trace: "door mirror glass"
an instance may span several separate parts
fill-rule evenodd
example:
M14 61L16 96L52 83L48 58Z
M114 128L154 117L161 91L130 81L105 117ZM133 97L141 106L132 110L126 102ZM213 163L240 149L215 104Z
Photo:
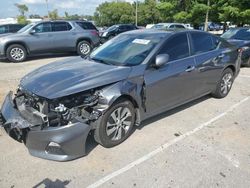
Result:
M158 68L164 65L169 62L169 55L167 54L160 54L156 56L155 66Z

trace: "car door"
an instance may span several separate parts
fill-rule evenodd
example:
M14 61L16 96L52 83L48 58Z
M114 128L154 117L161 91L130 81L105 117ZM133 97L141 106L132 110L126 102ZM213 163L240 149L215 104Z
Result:
M71 25L67 22L61 21L57 22L52 22L52 35L54 43L53 45L55 50L61 51L66 50L75 49L76 45L75 34L75 32L71 32L72 28L73 29Z
M198 96L201 95L211 92L211 90L215 88L217 82L220 76L221 70L224 66L222 61L225 56L225 51L219 48L217 48L217 44L219 39L213 41L213 36L207 33L201 32L190 32L191 40L191 44L192 54L193 54L195 58L196 68L195 74L196 78L193 84L197 86L197 90L194 90L194 95Z
M30 51L33 52L49 52L49 50L53 49L53 43L52 30L51 23L49 22L44 22L34 26L31 30L31 34L30 32L26 38L25 37L25 42L29 48Z
M195 66L194 57L190 57L190 50L187 35L186 33L178 33L173 36L165 42L162 47L157 54L169 54L169 62L163 66L157 69L151 66L146 70L144 77L145 83L146 106L148 114L155 114L164 111L187 101L193 98L193 91L195 88L193 84L194 76L194 72Z

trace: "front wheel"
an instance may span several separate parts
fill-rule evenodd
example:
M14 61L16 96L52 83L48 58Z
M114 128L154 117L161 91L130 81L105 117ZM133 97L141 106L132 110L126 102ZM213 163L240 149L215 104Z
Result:
M27 53L27 52L24 46L17 44L13 44L15 45L12 45L8 47L6 52L7 58L10 61L15 63L22 62L26 59Z
M233 84L234 79L234 75L232 69L228 68L224 70L220 79L217 85L216 89L212 94L213 97L218 98L223 98L227 96L231 89Z
M135 124L135 110L133 105L130 101L126 100L121 100L123 101L118 102L110 107L98 121L97 124L98 124L96 129L94 135L95 140L100 144L105 147L108 148L115 146L121 143L129 137L132 132L134 124Z
M92 49L92 48L90 43L84 40L82 41L80 41L77 46L77 53L82 56L86 56L90 54Z

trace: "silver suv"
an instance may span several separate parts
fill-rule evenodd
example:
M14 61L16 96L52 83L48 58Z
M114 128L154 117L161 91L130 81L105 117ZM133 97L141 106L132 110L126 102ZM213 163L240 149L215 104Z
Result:
M100 40L98 31L94 25L90 22L84 21L41 21L43 22L33 23L28 25L20 30L18 33L12 34L1 35L0 40L0 56L7 59L12 62L21 62L25 60L28 55L35 54L47 53L56 52L60 52L77 51L78 54L84 56L89 54L93 48L99 45Z

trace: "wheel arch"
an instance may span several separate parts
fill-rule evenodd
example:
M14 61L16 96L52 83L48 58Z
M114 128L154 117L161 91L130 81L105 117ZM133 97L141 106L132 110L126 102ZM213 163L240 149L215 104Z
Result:
M227 66L222 70L224 71L229 68L230 69L232 70L234 75L236 74L236 67L233 65L229 65Z
M9 42L5 45L4 50L5 55L7 55L6 52L7 54L7 49L12 45L18 44L16 45L22 45L26 50L29 55L30 51L26 43L22 41L11 41L13 42Z
M121 94L121 95L114 98L110 101L110 106L122 100L126 100L130 101L133 105L135 110L135 116L136 114L135 120L135 124L138 126L141 122L141 117L140 108L138 103L135 98L134 99L131 95L127 94Z
M93 45L92 40L90 38L84 37L80 37L82 38L78 38L76 42L76 46L80 43L78 42L85 41L86 41L90 43L92 47Z

